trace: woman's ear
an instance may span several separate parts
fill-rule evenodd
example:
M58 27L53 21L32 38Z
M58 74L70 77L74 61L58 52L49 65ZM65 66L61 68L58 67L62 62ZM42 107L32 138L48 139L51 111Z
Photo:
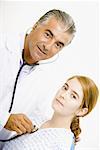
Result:
M81 109L76 113L76 116L82 117L86 115L88 111L88 107L87 109L86 107Z

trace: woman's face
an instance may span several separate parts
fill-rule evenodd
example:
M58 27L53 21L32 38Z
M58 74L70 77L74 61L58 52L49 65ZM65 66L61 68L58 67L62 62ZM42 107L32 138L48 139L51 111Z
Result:
M80 109L81 104L83 99L83 92L82 87L80 83L77 79L78 78L75 78L68 80L57 93L53 101L52 106L55 112L56 112L62 115L67 116L71 116L69 115L73 116L77 115L77 114Z

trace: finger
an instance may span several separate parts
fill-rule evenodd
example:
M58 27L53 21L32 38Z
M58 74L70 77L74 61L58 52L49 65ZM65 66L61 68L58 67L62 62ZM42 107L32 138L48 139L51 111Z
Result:
M14 131L18 132L16 133L20 135L22 134L22 132L17 126L13 126L13 131Z
M24 115L25 116L23 116L25 121L30 125L31 129L35 128L34 127L31 121L28 117Z
M3 127L6 128L8 130L12 131L16 131L16 132L21 134L22 133L17 127L15 124L10 124L12 125L5 127L7 126Z
M9 126L4 126L5 129L12 131L11 127Z
M24 119L21 123L24 127L29 134L32 130L30 123L29 125Z
M16 125L17 129L18 127L22 133L26 133L27 132L25 127L23 126L22 122L17 122Z

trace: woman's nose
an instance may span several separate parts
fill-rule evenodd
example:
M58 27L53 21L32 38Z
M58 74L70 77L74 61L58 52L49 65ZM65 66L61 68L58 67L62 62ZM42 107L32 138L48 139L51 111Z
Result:
M59 95L63 98L65 98L65 94L66 96L65 92L63 92Z
M64 98L69 96L70 95L70 91L68 90L65 92L64 90L61 94L61 97Z

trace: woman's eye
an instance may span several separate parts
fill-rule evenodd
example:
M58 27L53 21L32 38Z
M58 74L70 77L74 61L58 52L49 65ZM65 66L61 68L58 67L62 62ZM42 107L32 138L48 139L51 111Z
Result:
M64 86L63 87L64 90L68 90L68 87Z
M73 94L71 94L71 98L77 99L77 97Z

